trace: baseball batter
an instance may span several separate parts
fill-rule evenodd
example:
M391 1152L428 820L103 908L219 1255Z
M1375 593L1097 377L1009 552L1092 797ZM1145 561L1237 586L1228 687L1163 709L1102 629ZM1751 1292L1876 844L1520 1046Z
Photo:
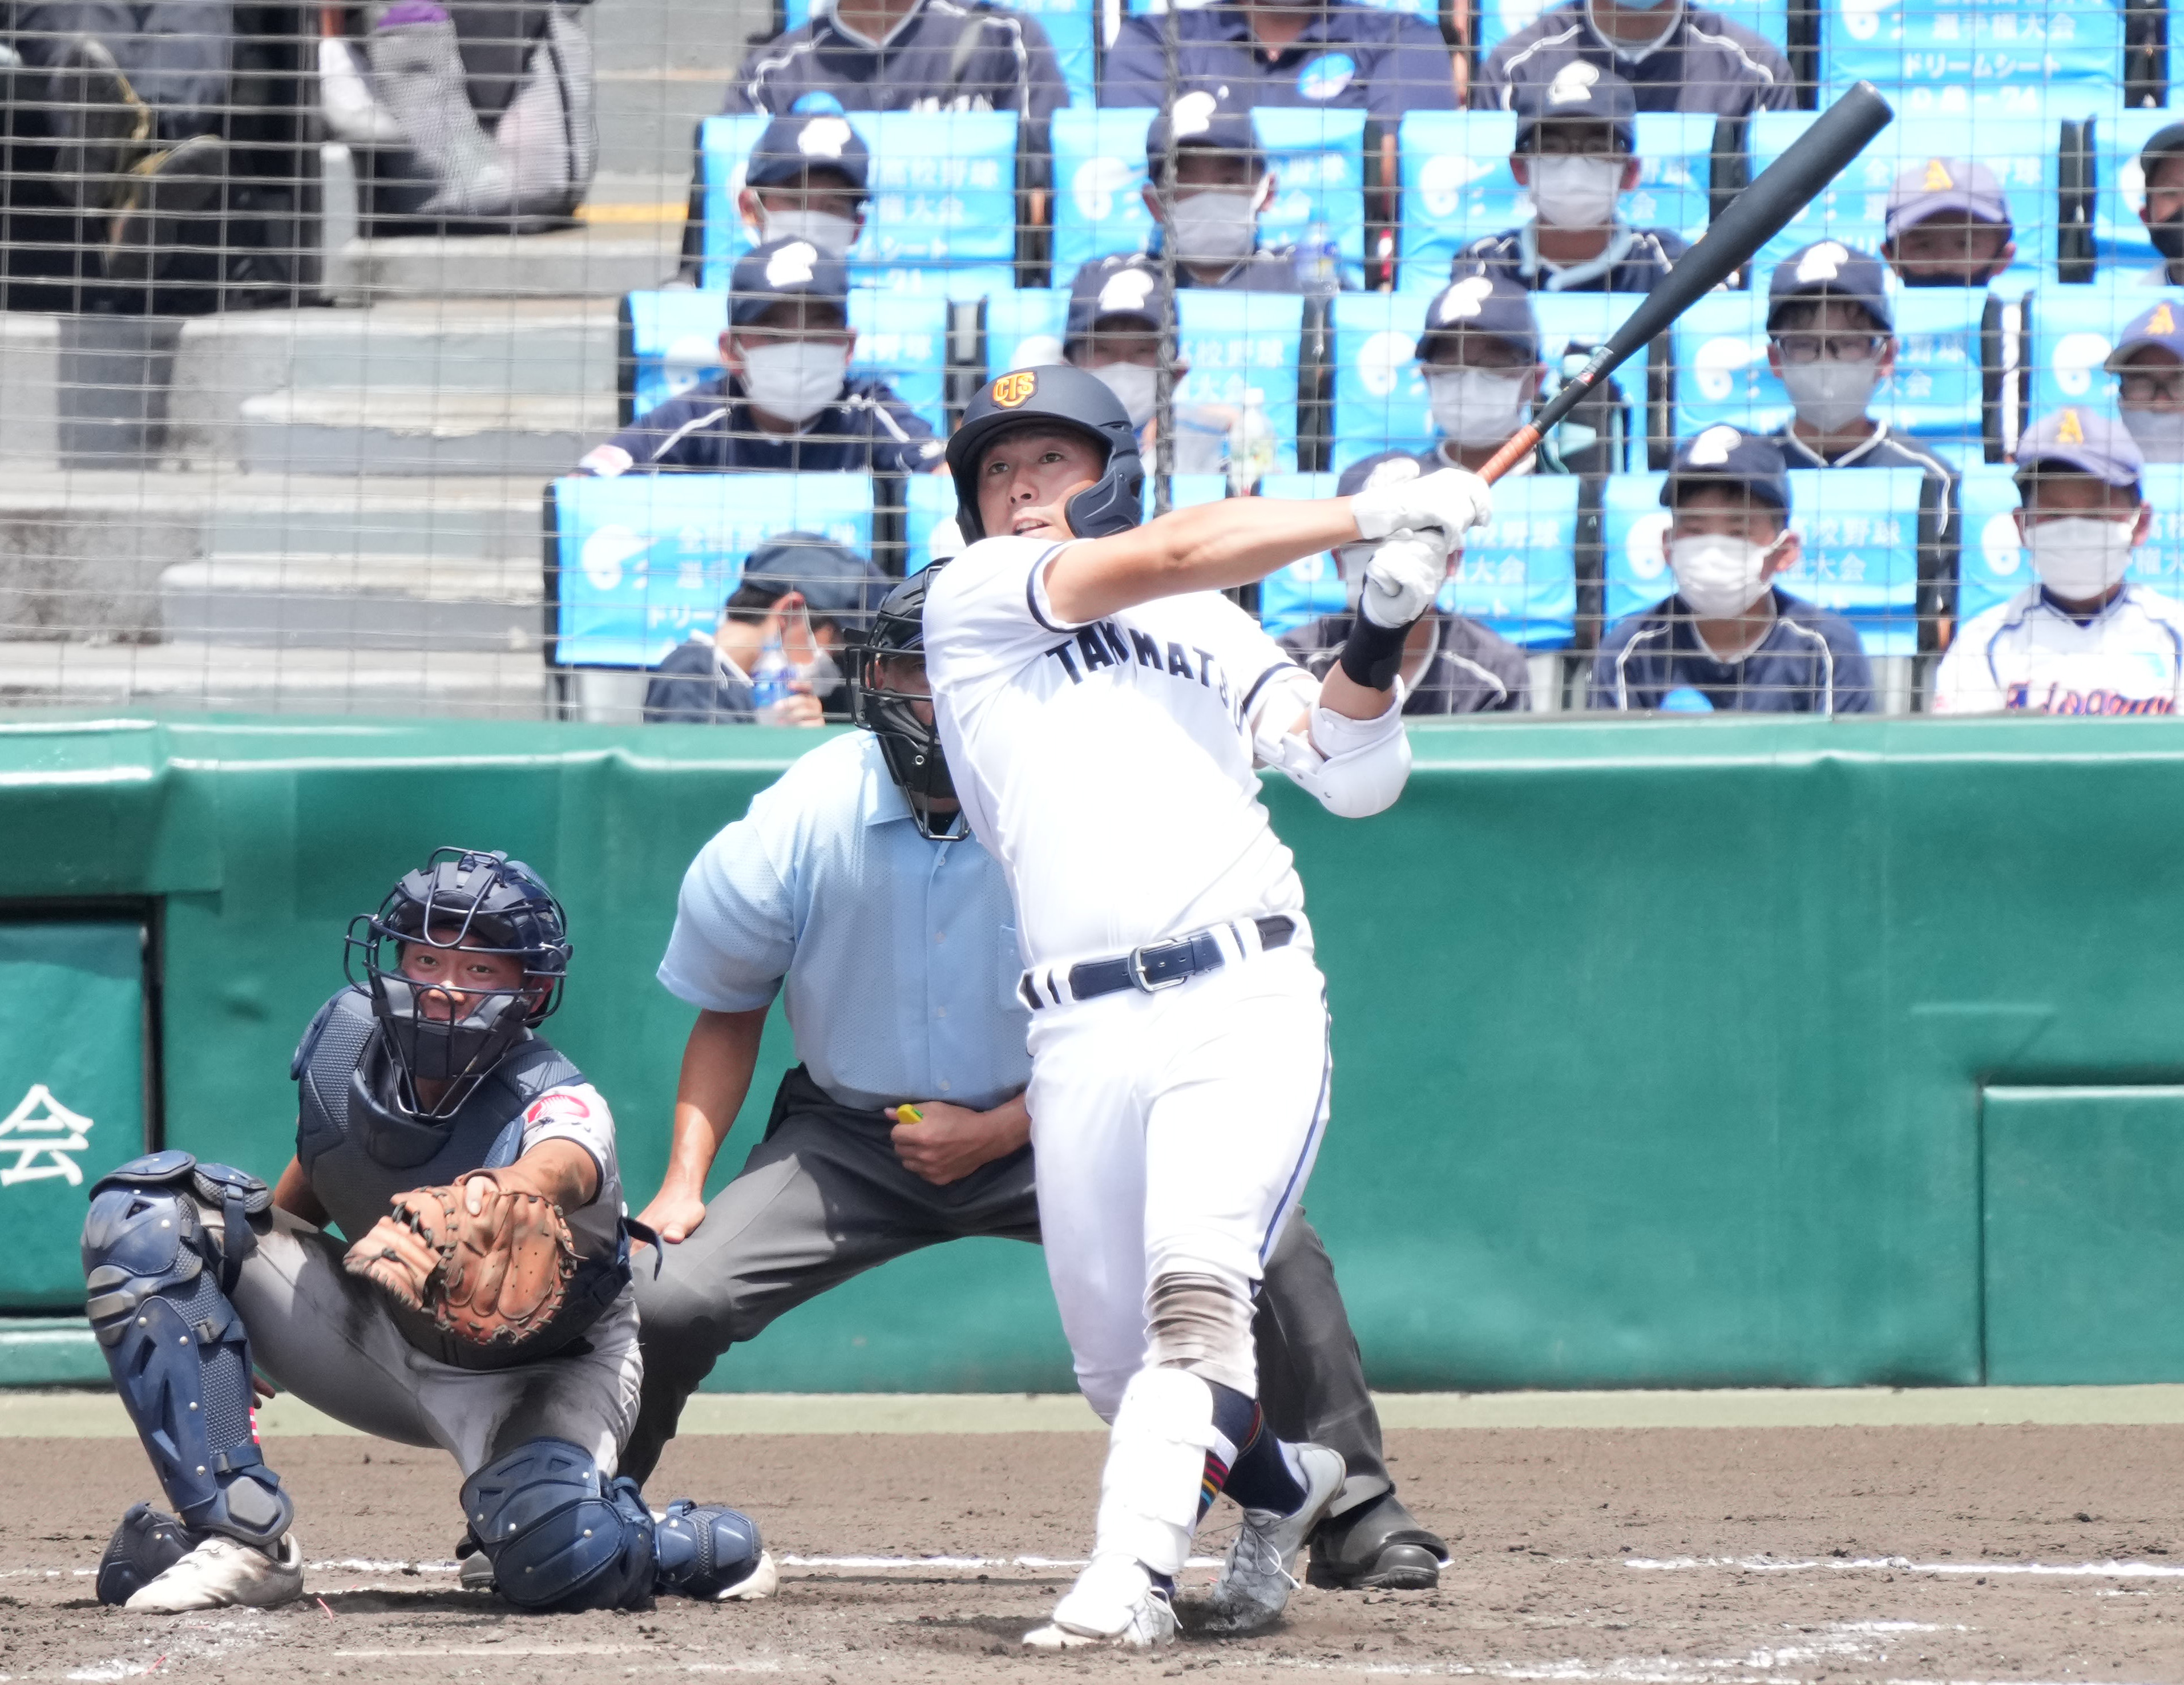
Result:
M974 398L947 448L967 550L944 568L926 599L925 644L941 740L968 823L1005 870L1017 911L1033 1069L1028 1098L1045 1256L1083 1392L1112 1426L1091 1561L1028 1645L1161 1644L1173 1637L1173 1585L1206 1502L1224 1488L1245 1514L1212 1601L1228 1631L1267 1625L1284 1608L1301 1545L1342 1485L1342 1458L1323 1446L1284 1444L1263 1429L1251 1333L1253 1294L1319 1148L1330 1079L1326 1005L1296 874L1259 800L1255 765L1276 765L1337 815L1363 817L1391 804L1408 776L1398 673L1407 627L1429 607L1461 532L1491 517L1485 482L1459 469L1315 503L1236 499L1140 524L1142 472L1128 416L1103 385L1075 369L1047 367L1002 375ZM1378 544L1364 562L1360 623L1326 678L1316 681L1219 592L1324 548Z
M95 1184L82 1239L90 1320L175 1515L133 1505L113 1538L97 1575L100 1601L162 1612L239 1604L272 1607L301 1594L303 1562L290 1497L260 1453L253 1421L253 1368L339 1421L373 1435L449 1451L461 1471L465 1557L481 1553L503 1595L527 1610L645 1605L657 1593L713 1598L763 1595L775 1577L754 1525L734 1510L679 1500L656 1515L616 1465L635 1412L641 1368L613 1122L604 1097L534 1028L557 1006L571 953L561 909L533 872L501 854L448 848L399 881L378 911L352 924L347 951L361 976L322 1006L303 1037L292 1071L300 1087L297 1153L273 1189L249 1173L170 1149L132 1161Z

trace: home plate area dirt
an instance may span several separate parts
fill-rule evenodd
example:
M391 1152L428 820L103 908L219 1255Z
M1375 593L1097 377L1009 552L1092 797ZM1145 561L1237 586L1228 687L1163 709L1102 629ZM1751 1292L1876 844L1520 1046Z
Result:
M783 1569L779 1594L757 1604L700 1605L665 1599L650 1612L528 1617L455 1582L455 1472L444 1457L361 1438L274 1438L266 1449L295 1493L309 1571L305 1599L278 1611L139 1617L96 1604L89 1571L122 1508L157 1491L141 1453L127 1440L8 1439L0 1520L0 1678L105 1682L131 1678L571 1681L658 1675L776 1674L819 1682L1211 1674L1224 1680L1403 1675L1579 1682L2184 1681L2184 1427L1974 1427L1414 1431L1391 1435L1394 1471L1419 1515L1446 1535L1452 1557L1436 1593L1299 1592L1280 1627L1248 1641L1186 1641L1156 1654L1023 1654L1017 1640L1049 1610L1087 1546L1103 1440L1093 1433L691 1437L672 1445L650 1493L730 1500L756 1515ZM1235 1520L1224 1504L1201 1532L1201 1558L1218 1558ZM1186 1575L1185 1602L1215 1577L1208 1560Z

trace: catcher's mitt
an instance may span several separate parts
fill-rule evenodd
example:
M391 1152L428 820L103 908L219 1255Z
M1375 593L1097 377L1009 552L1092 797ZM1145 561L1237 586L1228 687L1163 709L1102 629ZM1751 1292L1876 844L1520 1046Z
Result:
M577 1263L572 1237L559 1206L537 1193L504 1189L489 1172L479 1172L449 1185L415 1188L394 1198L391 1212L350 1248L343 1260L348 1272L372 1281L402 1304L432 1315L437 1328L478 1345L505 1347L520 1343L547 1328L560 1309ZM473 1195L481 1209L474 1215L468 1207Z

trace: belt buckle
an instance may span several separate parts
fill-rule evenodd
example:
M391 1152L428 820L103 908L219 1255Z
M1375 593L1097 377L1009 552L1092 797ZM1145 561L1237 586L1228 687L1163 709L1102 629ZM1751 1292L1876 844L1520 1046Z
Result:
M1139 990L1148 994L1178 987L1189 981L1193 973L1188 970L1156 982L1147 977L1145 967L1145 944L1129 951L1124 958L1126 970L1133 985ZM1171 948L1179 945L1171 943L1158 945Z

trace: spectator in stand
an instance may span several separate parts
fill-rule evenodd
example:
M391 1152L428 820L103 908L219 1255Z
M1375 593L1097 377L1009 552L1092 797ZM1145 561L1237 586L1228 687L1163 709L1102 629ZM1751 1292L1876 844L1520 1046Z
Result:
M1453 261L1452 275L1487 266L1507 273L1527 287L1549 291L1648 292L1669 273L1687 247L1680 236L1665 229L1635 229L1620 220L1618 201L1640 181L1633 89L1621 76L1574 58L1546 83L1521 82L1512 90L1518 125L1510 167L1518 182L1528 189L1536 213L1533 221L1473 242Z
M610 477L633 470L863 472L898 475L939 469L944 448L928 426L876 376L851 375L846 368L857 336L848 322L848 283L845 265L805 240L778 240L748 253L732 270L728 326L719 341L725 372L661 404L582 458L577 473Z
M750 51L728 92L724 109L728 114L936 111L1014 112L1031 132L1030 150L1045 152L1044 129L1052 113L1070 101L1052 45L1035 19L1011 8L961 0L836 0L804 24Z
M754 550L711 631L696 631L655 668L643 703L647 723L734 723L815 726L825 724L825 702L842 683L836 656L891 583L856 552L815 535L791 531Z
M2016 453L2020 508L2015 520L2037 582L1964 625L1939 666L1931 709L1937 713L2174 714L2184 695L2184 604L2124 579L2135 548L2147 542L2153 514L2141 492L2142 459L2129 432L2103 414L2072 405L2041 420L2022 437Z
M2163 127L2148 140L2138 156L2143 182L2143 199L2138 214L2161 260L2143 274L2142 284L2152 287L2184 286L2184 121Z
M1401 674L1404 686L1403 713L1413 716L1523 711L1529 694L1525 653L1474 620L1442 611L1437 605L1412 624L1406 640ZM1318 678L1337 662L1354 624L1364 565L1372 547L1361 544L1354 564L1345 546L1331 553L1349 600L1345 612L1316 619L1278 640ZM1368 488L1412 479L1426 470L1418 458L1389 450L1356 462L1340 476L1338 495L1352 496ZM1451 576L1461 563L1460 549L1448 559Z
M868 151L849 122L838 114L792 114L777 118L763 131L746 161L744 185L736 202L744 221L760 244L784 239L807 240L828 257L846 258L862 232L866 207L870 160Z
M1982 287L2008 268L2017 254L2008 200L1992 172L1974 159L1932 158L1903 167L1892 187L1886 204L1882 256L1902 285L1914 287Z
M1391 130L1411 111L1454 109L1462 97L1462 57L1452 54L1436 28L1416 18L1348 0L1311 0L1306 4L1278 4L1250 0L1177 9L1173 15L1178 38L1175 84L1169 85L1164 36L1169 15L1124 16L1102 63L1098 103L1104 107L1167 107L1184 93L1207 91L1245 109L1260 107L1362 109Z
M1156 263L1166 243L1174 245L1176 286L1239 292L1331 294L1341 281L1332 253L1301 253L1295 245L1262 247L1257 220L1274 197L1278 185L1259 147L1249 110L1225 103L1212 91L1185 92L1149 127L1146 145L1148 178L1143 198L1156 227L1147 261ZM1174 158L1174 186L1168 189L1167 170L1171 149Z
M2147 463L2184 463L2184 331L2180 331L2179 313L2184 311L2184 302L2164 299L2128 323L2105 366L2119 378L2119 407L2122 422Z
M1490 53L1470 93L1476 108L1513 108L1518 87L1552 86L1572 63L1583 62L1602 72L1614 71L1633 86L1638 111L1697 113L1744 119L1757 111L1793 109L1797 92L1791 67L1782 52L1759 35L1688 0L1564 0L1497 44Z
M1607 630L1591 670L1588 706L1606 710L1736 711L1835 715L1874 711L1870 669L1852 628L1840 617L1791 597L1770 581L1799 560L1801 542L1791 526L1790 489L1778 441L1724 425L1712 426L1680 445L1660 498L1671 513L1665 551L1678 590L1662 604L1617 622Z
M1173 359L1173 379L1179 385L1190 366L1176 348L1174 307L1158 269L1135 255L1093 260L1081 267L1072 286L1063 347L1064 360L1095 375L1117 396L1138 431L1141 453L1150 467L1157 443L1156 400L1160 364L1164 353ZM1240 423L1240 411L1226 404L1180 403L1173 405L1173 473L1203 474L1223 472L1229 459L1232 433Z

